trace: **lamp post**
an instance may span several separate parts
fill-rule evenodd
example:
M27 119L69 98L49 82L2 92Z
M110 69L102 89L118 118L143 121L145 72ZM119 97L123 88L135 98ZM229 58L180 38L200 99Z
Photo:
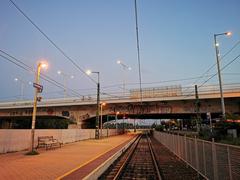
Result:
M86 73L87 75L91 75L92 73L97 74L97 80L98 78L97 85L97 103L96 118L96 132L97 130L96 137L94 138L99 139L99 113L100 97L100 72L93 71L89 70L87 70Z
M104 106L107 104L104 102L100 104L100 117L101 115L100 122L100 136L102 139L102 131L103 125L102 116L103 106Z
M125 118L126 118L124 113L123 118L123 133L125 133Z
M31 137L31 152L35 151L34 150L34 140L35 128L36 116L37 108L38 94L40 91L40 89L36 87L35 86L38 86L40 81L40 74L41 68L47 69L48 65L46 62L39 62L37 66L37 69L35 77L35 81L34 85L35 89L35 93L33 105L33 111L32 120Z
M20 82L21 88L20 100L23 100L24 92L24 86L25 82L22 80L18 78L13 79L17 82Z
M20 96L20 100L23 100L24 98L24 85L27 84L25 81L19 78L14 78L14 81L19 82L20 82L21 88L20 92L21 92ZM33 83L29 82L27 83L31 85Z
M108 123L109 119L109 115L107 115L107 124L106 122L107 128L107 136L108 138L109 130L109 124Z
M123 96L125 96L126 89L125 85L126 87L126 71L129 70L129 72L132 68L124 63L120 60L118 60L117 63L118 64L122 66L123 70Z
M115 119L116 127L115 125L116 129L116 136L117 134L117 129L118 129L117 125L117 121L118 117L117 117L120 112L117 111L115 115Z
M225 111L225 107L223 94L222 81L221 75L220 64L220 57L219 44L217 42L217 36L226 35L226 36L230 36L231 34L231 32L223 32L225 33L214 34L214 43L216 55L217 65L218 76L219 84L220 91L221 101L222 117L223 120L226 119Z
M63 76L64 84L64 98L68 97L67 96L67 78L73 79L75 77L73 75L69 75L59 70L57 72L58 74Z

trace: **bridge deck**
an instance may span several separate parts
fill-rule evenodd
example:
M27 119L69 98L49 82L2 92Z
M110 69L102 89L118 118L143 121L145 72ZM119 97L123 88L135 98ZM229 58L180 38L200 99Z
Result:
M134 137L133 135L121 135L99 140L89 140L68 144L63 146L63 148L46 151L44 150L40 150L40 154L35 156L27 156L23 154L26 152L20 152L0 155L0 173L1 178L6 180L19 179L55 179L71 173L80 168L85 166L98 159L100 156L115 150L115 151L119 150L116 148L122 146ZM87 171L84 171L83 177L96 168L97 164L94 166L89 166ZM102 163L104 160L102 158Z

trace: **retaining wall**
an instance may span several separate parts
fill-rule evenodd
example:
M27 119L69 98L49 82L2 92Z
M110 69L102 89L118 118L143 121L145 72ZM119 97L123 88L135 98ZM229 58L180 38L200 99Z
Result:
M4 153L11 152L19 151L27 149L30 147L31 131L30 129L1 129L0 132L0 153ZM36 148L37 144L37 137L40 136L52 136L65 144L87 139L94 139L95 137L95 129L36 129L35 132L35 138L34 143ZM118 132L114 129L103 129L102 133L103 137L112 136L118 134Z

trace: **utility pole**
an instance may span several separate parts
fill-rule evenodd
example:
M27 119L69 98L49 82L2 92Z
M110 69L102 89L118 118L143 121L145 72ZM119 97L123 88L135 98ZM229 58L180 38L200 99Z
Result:
M96 122L97 128L96 131L97 129L96 135L97 133L96 138L97 139L99 139L99 113L100 99L100 86L99 77L99 73L98 71L98 76L97 91L97 105L96 118Z
M199 86L195 85L195 105L196 119L197 132L201 131L200 130L200 129L199 125L201 117L200 116L200 103L198 93L198 87Z
M93 74L91 73L97 74L97 102L96 107L97 105L96 110L96 116L95 129L96 127L95 132L95 138L98 139L99 139L99 118L100 120L99 116L100 112L99 114L100 110L100 72L88 70L86 72L87 75Z

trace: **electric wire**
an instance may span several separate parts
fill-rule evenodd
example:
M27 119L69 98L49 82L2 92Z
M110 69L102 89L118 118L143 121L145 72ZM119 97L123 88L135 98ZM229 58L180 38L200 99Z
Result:
M175 79L162 81L151 82L147 82L143 83L142 81L142 85L147 85L158 84L162 84L172 82L177 82L193 80L203 77L209 77L213 75L214 74L209 74L209 75L193 77L179 79ZM122 89L121 88L120 86L123 84L120 83L118 84L113 84L100 87L103 89L118 88ZM85 91L94 90L97 88L84 88L80 89L75 89L75 91ZM126 83L127 86L132 86L137 85L140 83ZM229 75L240 75L240 73L224 73L222 74ZM129 91L132 89L126 89Z
M12 4L28 21L45 37L61 54L67 59L85 75L95 83L97 83L94 79L87 75L83 69L71 58L63 51L63 49L58 46L42 29L22 10L21 9L13 0L9 0ZM135 19L136 31L137 49L138 68L139 70L139 83L140 89L141 103L142 101L142 85L141 68L140 53L139 36L138 23L137 4L137 0L135 0ZM222 56L221 60L226 56L234 49L240 44L240 41L238 41L229 51ZM199 76L200 78L207 77L203 75L207 73L216 65L216 63L210 67L202 76ZM206 81L202 84L204 84L209 81L212 77L210 77L209 80ZM194 83L198 82L199 81L195 81ZM214 77L216 74L213 75L213 76Z
M15 2L12 1L14 0L9 0L12 4L26 19L41 33L55 48L69 61L81 72L86 76L92 81L95 83L97 83L93 78L86 74L84 70L71 58L65 53L67 52L64 52L62 48L61 48L46 34L32 19L24 12L20 8Z
M206 74L210 72L210 70L211 70L215 67L217 63L216 62L208 68L200 77L199 75L199 79L198 79L191 84L196 84L199 80L207 76L203 76ZM239 44L240 46L240 40L238 41L232 46L233 47L229 49L220 59L221 62L227 55L229 55ZM188 90L187 88L186 91Z
M220 71L222 71L235 61L240 57L240 54L238 55L233 59L221 68ZM200 87L198 88L203 87L204 83L205 84L219 73L215 73L212 75L200 85L197 87ZM195 91L190 92L188 95L184 96L186 97L191 96L191 94Z
M59 83L51 78L43 74L40 74L40 77L51 84L52 84L62 89L64 89L62 84L60 83ZM27 68L21 65L16 63L16 62L13 61L9 58L0 54L1 57L10 62L25 70L29 72L31 72L35 73L35 71L31 69L28 68L30 67ZM83 96L75 92L73 92L74 94L78 96Z
M230 48L221 58L220 56L220 61L221 61L229 54L239 45L240 45L240 40L236 42L232 47L233 48ZM214 63L204 74L203 72L203 75L208 73L213 67L216 67L214 66L218 63ZM197 82L192 83L194 84Z
M240 54L237 56L232 60L225 65L219 70L222 71L235 61L240 57ZM211 79L218 74L216 73L214 74L200 85L199 87L201 87Z
M142 103L142 83L141 70L141 66L140 53L140 49L139 45L140 47L139 39L138 20L137 5L137 0L133 1L135 2L135 18L136 34L137 50L138 67L139 79L140 97L141 105Z
M5 56L1 54L0 55L1 57L10 62L25 70L29 72L31 72L35 73L35 70L31 67L26 64L20 60L13 56L0 49L0 52L6 55L6 56ZM50 83L62 89L64 89L64 86L60 83L48 76L43 74L40 74L41 78ZM73 90L68 88L72 93L78 96L83 96L77 92ZM13 59L10 59L11 57ZM6 57L7 55L8 57ZM9 56L10 58L8 58Z

